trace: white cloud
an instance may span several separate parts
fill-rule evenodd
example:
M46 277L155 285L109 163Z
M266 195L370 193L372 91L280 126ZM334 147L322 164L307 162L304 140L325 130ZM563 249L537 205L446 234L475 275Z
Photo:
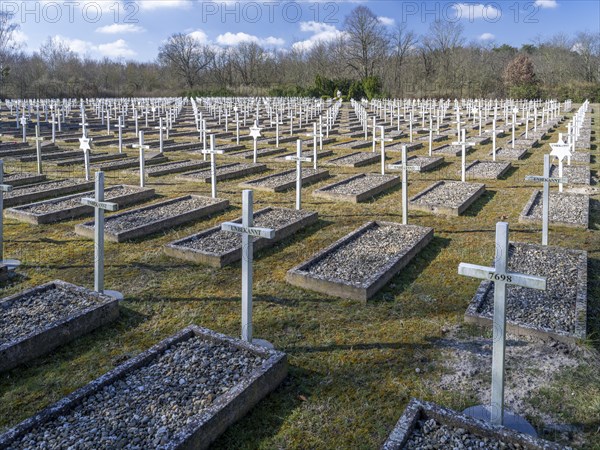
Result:
M491 33L486 33L488 32L484 33L479 36L479 40L486 41L493 40L495 39L495 35Z
M196 31L189 32L188 35L189 36L195 39L201 43L204 44L208 42L208 37L206 33L204 31L200 30L194 30Z
M26 44L29 39L29 37L27 34L20 30L16 30L12 33L12 37L17 45L22 45Z
M271 36L263 39L256 36L241 32L235 33L227 32L216 37L216 41L219 45L228 46L234 46L238 45L242 43L248 43L250 42L263 45L277 46L281 46L285 44L285 40Z
M536 0L535 2L535 6L537 6L541 8L556 8L558 5L557 0Z
M122 39L118 39L117 41L110 43L102 44L98 45L98 50L103 56L119 58L124 58L136 56L136 52L129 48L126 42Z
M315 45L320 42L325 42L334 40L344 35L344 32L338 30L335 26L317 22L311 21L309 22L300 22L300 31L314 33L308 39L296 42L292 46L293 49L301 51L308 51Z
M153 10L169 8L178 9L185 9L190 8L192 4L192 0L138 0L137 3L141 10Z
M379 16L381 17L378 17L379 22L385 26L386 26L390 27L395 25L395 19L383 16Z
M95 31L99 33L108 34L117 34L134 33L138 33L146 31L144 28L137 25L131 24L120 24L116 23L114 24L108 25L97 28Z
M472 20L484 18L494 20L502 16L501 11L497 9L490 4L464 3L456 3L452 5L457 18Z
M124 39L119 39L113 42L95 45L91 42L79 39L72 39L58 35L53 38L59 42L65 45L72 51L81 56L88 56L95 57L99 56L113 58L121 58L132 57L136 55L135 51L129 48L127 43Z

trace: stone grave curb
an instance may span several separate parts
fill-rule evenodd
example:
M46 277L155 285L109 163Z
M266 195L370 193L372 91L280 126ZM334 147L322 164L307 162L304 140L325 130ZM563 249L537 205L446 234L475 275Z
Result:
M296 169L292 169L287 171L281 172L238 184L239 187L244 188L274 193L283 192L295 188L296 184L296 180L280 184L274 187L265 187L256 185L252 183L258 182L277 176L290 173L296 173ZM302 178L302 187L318 182L330 177L329 171L324 170L322 171Z
M547 340L551 338L566 343L577 343L578 340L586 338L587 330L587 252L578 250L566 249L560 249L579 254L577 266L577 289L575 311L575 330L573 334L542 327L535 327L511 321L507 318L506 330L510 333L522 336L529 336ZM482 281L468 307L464 315L465 322L488 328L492 326L493 319L482 315L478 312L486 296L493 287L493 283L489 281ZM530 247L537 247L533 244L529 244L519 243L520 245Z
M318 161L320 161L324 158L331 156L334 154L333 150L325 149L322 151L318 151L317 154ZM279 155L273 158L270 158L271 161L276 162L288 162L284 159L288 156L295 156L297 155L296 151L291 153L288 153L284 155ZM310 149L306 149L302 151L302 156L307 156L313 159L314 153L311 147Z
M491 424L468 416L464 414L438 405L413 398L409 403L386 441L380 450L401 450L410 438L418 421L431 418L441 424L454 428L461 428L471 433L485 438L494 439L509 444L518 444L523 448L534 450L562 450L564 446L514 431L504 427Z
M401 177L396 176L379 185L357 194L344 194L327 192L327 190L340 185L348 183L350 181L368 176L370 174L357 174L315 190L312 192L312 196L338 202L342 201L345 202L358 203L367 201L375 196L401 184Z
M543 195L542 191L538 190L534 190L534 191L523 209L519 216L519 223L533 223L540 224L542 223L542 219L533 218L530 214L537 197ZM586 211L584 211L584 217L585 225L581 223L576 224L562 221L553 220L549 219L548 221L549 225L555 225L573 228L581 228L588 229L589 225L589 195L588 198L588 207ZM584 195L586 194L575 194L564 193L560 195Z
M414 196L409 200L410 209L413 210L436 214L455 216L459 216L465 211L480 197L486 192L486 185L482 183L477 191L468 198L460 205L456 208L449 207L442 205L429 206L416 203L414 201L436 188L436 187L445 183L443 180L435 183L431 186L420 192ZM471 183L474 184L481 184L479 183Z
M4 201L4 209L11 207L18 206L35 202L41 200L53 198L86 191L94 188L95 184L93 180L89 182L82 182L78 184L26 194L20 196L5 198ZM31 185L30 188L36 185ZM58 181L57 179L52 181Z
M497 180L507 173L512 167L512 164L509 162L503 162L497 161L495 162L491 161L487 161L475 160L470 163L466 165L465 170L467 179L493 179ZM494 177L483 177L474 175L469 173L469 169L473 167L480 163L493 163L498 165L503 164L504 166L502 170ZM461 170L456 173L461 174Z
M102 167L102 164L96 165L92 165L91 169L105 172L121 170L128 169L139 166L139 158L128 158L121 164L117 164L109 166ZM156 156L149 159L145 159L145 165L153 165L168 162L167 158L163 156Z
M23 207L65 200L82 195L81 193L64 197L43 201L8 209L5 212L6 217L23 222L38 225L54 223L66 220L70 220L84 216L90 216L94 214L94 208L83 204L68 210L62 210L49 213L39 214L27 212L22 210ZM155 189L145 188L141 188L137 186L123 185L117 185L113 187L123 186L136 189L139 191L117 197L111 198L110 202L117 203L121 209L134 204L143 202L154 197L155 193ZM94 198L94 191L87 192L90 198ZM113 186L104 189L106 193Z
M253 159L253 150L247 150L239 152L226 154L225 156L245 159ZM284 148L273 148L271 149L267 149L267 151L257 154L257 158L270 156L279 154L288 151ZM257 149L258 153L262 149ZM246 154L245 157L241 155Z
M167 175L177 173L201 169L211 166L209 161L199 161L187 160L190 162L194 162L195 164L183 167L166 168L163 170L153 171L151 172L147 171L146 174L149 177L158 177ZM139 170L132 170L131 172L139 175ZM186 161L173 161L177 163L185 162Z
M179 215L153 221L137 227L129 229L116 233L112 233L105 231L105 240L118 243L139 238L148 236L192 221L201 219L205 217L224 210L229 206L229 200L221 200L215 203L195 209ZM201 197L196 195L187 195L140 208L109 216L104 220L108 220L113 217L133 214L141 210L152 209L180 201ZM75 233L79 235L92 239L94 238L94 221L75 225Z
M407 158L407 162L410 164L416 164L410 162L416 158L429 158L433 160L426 164L420 166L420 172L430 171L442 165L445 161L444 157L440 156L412 156ZM402 164L402 159L392 163L393 164Z
M516 149L508 148L498 147L496 151L497 153L495 158L507 161L516 161L524 159L527 154L529 153L529 149L524 149L514 148ZM504 157L502 154L502 150L509 151L513 151L522 152L518 154L516 158L514 157ZM487 155L492 156L493 155L493 151L490 151Z
M210 407L200 414L193 415L193 420L174 436L170 442L161 447L167 450L205 449L231 425L247 414L256 404L270 393L286 378L288 371L287 357L285 353L260 347L204 328L192 325L171 336L72 393L9 430L0 436L0 448L6 448L17 439L45 422L67 413L81 403L84 398L95 394L105 387L125 377L128 373L147 365L173 345L196 336L218 343L225 343L261 356L266 360L262 366L254 370L248 378L244 379L225 393L217 397Z
M32 174L32 176L27 177L14 180L15 181L5 179L5 183L10 185L14 187L20 187L28 185L40 183L48 180L45 174L36 175L38 174ZM7 177L6 173L4 177Z
M223 254L219 254L185 247L185 243L190 239L211 234L221 229L220 225L169 243L164 246L164 250L167 255L176 258L217 268L221 268L225 266L241 260L242 255L242 251L241 247ZM302 229L312 225L318 221L318 213L314 212L309 215L282 228L276 229L274 239L257 238L253 242L255 255L259 251L273 246L277 243L291 236ZM280 208L266 207L253 213L257 214ZM231 221L235 223L241 223L241 218Z
M97 153L94 155L93 153L90 157L90 160L92 163L110 161L127 158L127 154L119 154ZM62 167L80 164L84 163L83 151L80 156L76 158L49 162L49 164L55 165L59 167Z
M47 325L23 337L0 345L0 372L9 370L21 364L46 354L58 347L116 319L119 314L119 307L118 300L97 292L59 280L55 280L23 291L0 300L0 306L17 301L22 297L38 291L44 291L55 286L59 286L74 291L101 298L104 302L98 305L81 310L62 320ZM0 438L0 448L3 446Z
M381 221L371 221L348 234L295 267L289 270L286 275L286 281L295 286L331 296L361 301L365 303L373 296L413 259L415 255L432 241L434 233L433 228L423 227L412 225L402 225L397 223ZM349 284L340 280L316 278L311 276L302 269L305 268L360 236L368 229L379 224L383 224L401 227L417 227L426 232L417 244L405 253L401 255L395 255L378 274L376 280L367 286L361 287Z

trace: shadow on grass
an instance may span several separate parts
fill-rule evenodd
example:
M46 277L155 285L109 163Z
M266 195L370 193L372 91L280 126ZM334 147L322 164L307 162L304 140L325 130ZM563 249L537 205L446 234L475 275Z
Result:
M588 338L595 349L600 351L600 259L594 258L588 258L588 272L589 274L587 299L588 297L587 312L587 332Z
M311 384L316 383L319 376L314 372L297 367L291 366L287 377L277 388L257 404L246 416L230 427L209 447L214 450L218 450L259 448L262 440L268 439L276 435L291 414L310 398L314 389Z
M589 229L597 231L600 230L600 201L590 198L589 213Z
M511 166L505 174L498 178L498 180L507 180L515 174L515 173L519 168L520 167L511 164Z
M367 302L375 304L383 303L391 301L399 294L405 291L425 270L437 257L442 251L450 245L451 239L434 235L432 241L424 248L396 275L371 299Z
M487 189L481 197L476 200L465 212L462 216L470 217L474 217L478 215L483 209L496 195L497 191Z

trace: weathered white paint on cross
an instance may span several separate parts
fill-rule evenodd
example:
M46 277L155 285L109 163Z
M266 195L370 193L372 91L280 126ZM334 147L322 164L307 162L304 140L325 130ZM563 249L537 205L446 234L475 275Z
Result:
M302 157L302 140L297 140L297 151L295 156L293 155L286 156L285 159L289 161L295 161L297 174L296 181L296 209L299 210L301 209L301 203L302 181L302 162L310 162L313 160L309 157Z
M220 154L224 154L224 151L215 149L215 138L214 134L210 134L210 150L202 150L202 152L205 156L210 154L211 172L211 188L212 198L217 198L217 194L216 165L215 155Z
M250 129L250 135L253 139L253 162L257 164L257 139L262 136L261 133L262 128L258 127L258 123L255 119L254 124Z
M543 176L526 176L524 180L531 181L541 182L544 184L543 191L542 218L542 245L548 245L549 212L549 183L566 183L569 181L565 178L555 177L550 177L550 155L544 155L544 163Z
M9 270L13 270L20 265L20 261L12 259L6 260L4 258L3 243L4 245L3 236L3 216L2 212L4 207L3 205L4 197L4 192L12 192L12 185L4 184L4 169L3 160L0 160L0 264L6 265Z
M466 142L466 129L461 130L462 135L460 141L451 143L454 145L461 145L461 181L466 183L466 150L467 146L473 146L476 144L473 142Z
M402 149L402 164L397 164L387 165L390 170L402 170L402 224L405 225L408 223L408 177L407 172L420 172L422 168L418 165L407 165L407 146L403 144Z
M237 223L227 222L221 225L221 230L237 233L242 235L242 331L242 339L251 343L253 342L253 323L252 319L253 309L252 285L253 283L253 241L254 237L260 237L272 240L275 236L275 230L253 226L253 190L245 190L242 193L243 199L242 224Z
M558 174L559 178L563 178L563 161L565 157L569 158L571 157L570 144L564 142L562 133L559 133L559 138L557 143L551 143L550 146L552 149L549 155L558 159ZM559 192L563 193L563 183L559 182Z
M139 143L132 146L139 149L139 161L140 183L140 187L145 187L145 151L150 149L149 145L144 144L144 131L139 131Z
M94 234L94 249L95 253L94 264L94 290L100 293L104 293L118 299L122 299L123 295L115 291L104 291L104 211L118 211L118 204L104 201L104 173L100 171L95 174L95 198L81 198L81 204L93 207L95 211Z
M506 334L506 291L507 285L512 285L541 290L546 290L546 279L541 277L512 272L508 272L509 242L509 227L507 222L499 222L496 226L496 251L494 268L464 263L459 263L458 274L494 282L493 346L491 406L490 411L491 423L497 425L504 425L504 381Z
M91 150L90 143L92 139L88 138L85 135L81 138L79 138L80 145L80 149L84 152L84 165L85 177L86 181L90 181L90 152Z

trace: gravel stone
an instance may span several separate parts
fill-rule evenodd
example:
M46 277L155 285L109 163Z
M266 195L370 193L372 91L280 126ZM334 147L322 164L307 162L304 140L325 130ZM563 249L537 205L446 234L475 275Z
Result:
M64 210L68 210L77 207L82 206L81 199L87 197L93 197L95 192L91 191L66 199L60 199L52 200L41 203L23 206L17 209L34 214L45 214ZM116 186L105 189L105 200L110 201L115 198L139 192L140 188L122 185L120 186Z
M442 205L454 208L457 208L465 202L465 200L477 192L480 188L482 184L472 183L465 183L457 181L443 181L433 189L415 199L411 200L411 203L430 205Z
M509 148L497 148L496 153L496 158L504 160L519 160L528 152L524 149L514 148L515 149ZM490 150L489 155L491 155L494 153Z
M220 175L233 173L254 167L256 165L252 163L234 163L221 166L217 166L216 171L216 176ZM204 170L185 173L180 176L187 178L192 178L205 179L211 177L211 171L210 169Z
M164 170L173 169L184 168L188 166L192 166L197 164L201 161L183 161L179 162L171 162L169 163L156 165L145 168L145 173L150 174L156 172L160 172Z
M525 325L561 331L572 334L575 330L575 321L579 254L557 247L545 247L511 243L509 248L508 271L528 274L547 278L547 290L543 291L511 285L507 285L507 304L506 308L507 320ZM492 287L482 302L479 313L489 318L493 318L493 308L494 288Z
M403 448L409 450L457 449L483 449L487 450L496 449L521 449L522 446L509 443L501 442L488 438L475 435L462 428L456 428L440 424L434 419L428 419L418 421L409 439L406 443Z
M549 222L557 222L588 225L586 218L589 207L589 196L580 194L561 193L555 192L550 192L549 199ZM543 196L541 191L536 191L536 197L527 216L542 221Z
M8 184L12 181L24 179L38 176L38 175L34 173L24 172L20 172L22 173L18 173L4 174L4 182Z
M349 155L329 160L325 163L328 165L341 166L347 165L351 165L375 158L374 153L360 152Z
M77 312L105 302L100 298L64 288L60 286L55 287L42 291L33 292L9 304L0 304L0 344L21 338L41 328L63 320Z
M227 231L223 231L219 229L207 235L200 236L196 236L182 243L182 246L216 254L224 254L241 247L242 238L241 234ZM258 212L254 214L254 226L273 229L279 229L298 221L314 213L307 211L278 208L274 208L270 210L262 212Z
M476 160L466 166L466 173L467 177L482 179L497 179L510 165L510 163L503 162L499 162L483 161Z
M414 226L397 226L377 223L370 227L357 237L333 251L326 254L321 258L303 269L314 277L329 280L339 280L343 282L359 286L367 286L376 280L391 258L400 253L405 253L417 244L423 237L423 228Z
M320 189L320 191L338 194L351 195L357 195L370 190L390 181L397 177L393 175L385 175L368 173L360 177L350 179L328 187L327 186Z
M47 182L40 184L16 188L9 192L4 193L4 198L8 198L17 197L28 194L40 192L44 192L50 190L73 186L84 183L84 180L76 179L66 179L57 181Z
M227 344L211 342L198 337L193 337L172 346L147 365L127 373L123 378L115 381L94 394L83 399L82 403L67 413L44 423L12 445L12 449L107 449L123 449L134 450L163 448L187 425L210 407L217 398L228 391L265 362L260 356Z

